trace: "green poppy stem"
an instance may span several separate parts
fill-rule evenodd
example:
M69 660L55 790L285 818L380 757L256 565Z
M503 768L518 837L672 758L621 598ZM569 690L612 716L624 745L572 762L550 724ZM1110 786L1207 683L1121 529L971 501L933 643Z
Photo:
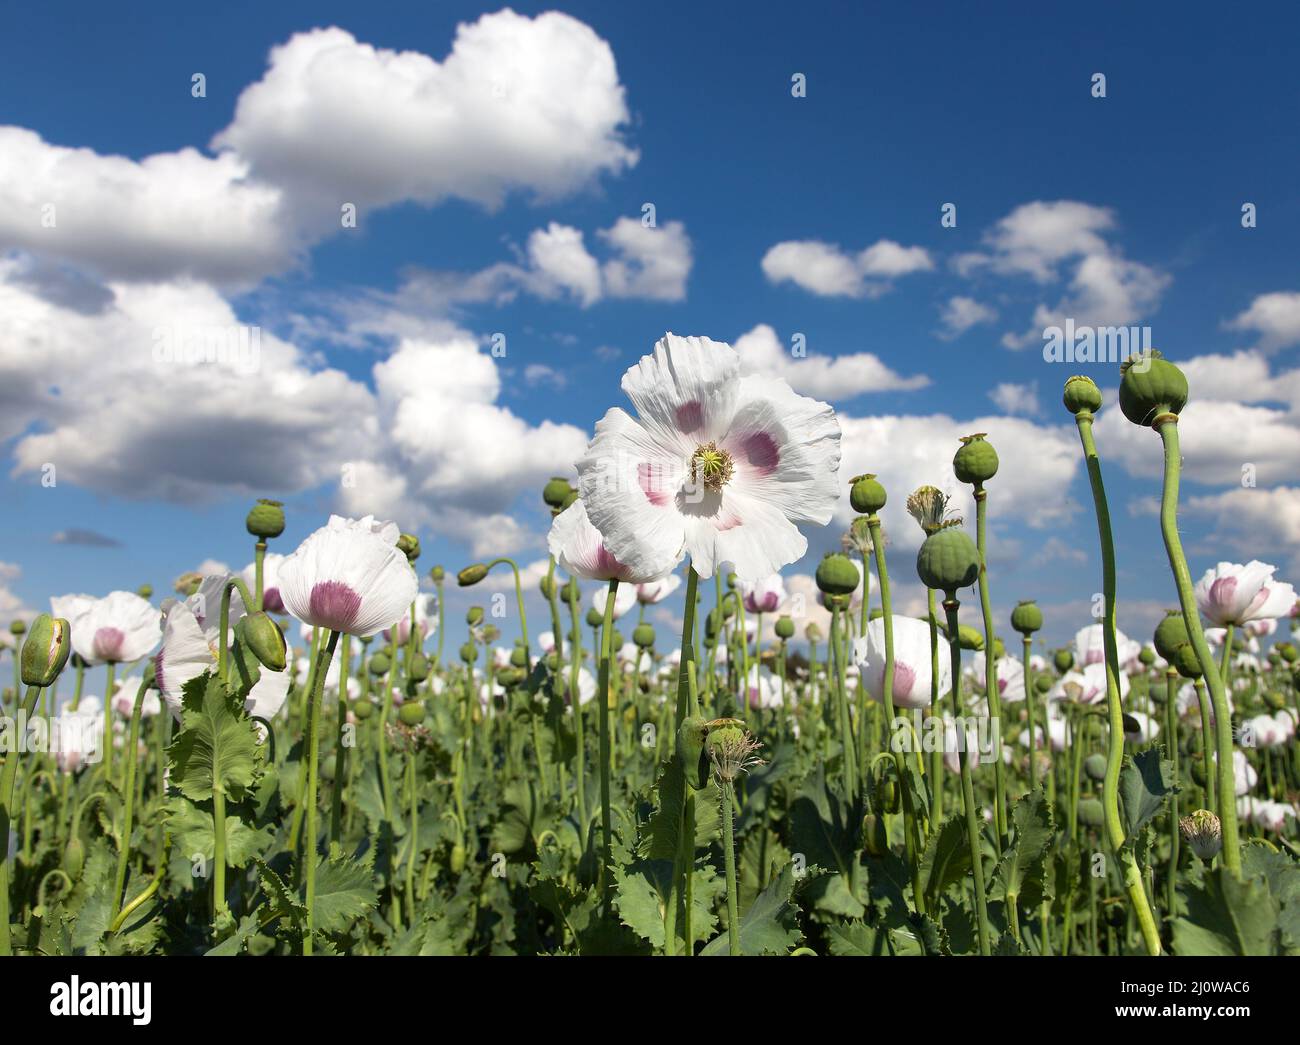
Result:
M995 636L988 579L986 530L987 490L978 482L975 487L977 546L980 559L978 586L983 621L984 635L985 690L988 707L999 749L1002 735L1002 717L1000 691L997 683ZM1003 758L997 757L994 761L995 805L994 814L994 828L995 850L1000 854L1007 841L1006 797Z
M610 735L609 698L613 627L615 603L619 583L618 579L610 579L608 588L602 624L599 669L598 702L602 856L601 889L608 889L611 884L611 857L612 833L610 787Z
M1123 759L1124 728L1119 686L1119 669L1116 633L1116 572L1112 529L1099 458L1093 436L1091 411L1081 410L1075 415L1093 496L1103 567L1103 591L1105 606L1102 625L1107 693L1108 740L1106 770L1103 780L1103 815L1106 840L1123 869L1125 884L1133 912L1139 923L1147 951L1151 955L1161 954L1161 945L1155 920L1133 849L1128 846L1120 817L1118 789Z
M11 806L20 755L19 750L12 750L5 755L3 769L0 773L0 956L8 958L12 953L10 914L8 843L11 820ZM30 717L35 708L40 692L40 687L28 686L21 708L24 718ZM111 716L106 702L105 719ZM15 650L15 660L19 652Z
M1177 512L1181 463L1177 415L1166 414L1155 419L1154 424L1160 434L1164 449L1164 479L1161 507L1161 528L1188 635L1196 653L1213 706L1217 767L1218 811L1222 832L1222 857L1224 865L1235 878L1242 875L1234 775L1232 725L1223 678L1215 664L1201 625L1193 586L1177 527Z
M729 781L723 781L720 791L720 810L727 892L728 928L729 956L738 956L742 953L740 941L740 925L734 839L733 834L733 784Z
M317 852L317 799L319 760L320 720L325 678L336 648L340 633L331 629L327 641L319 652L310 697L308 723L308 772L305 805L306 826L303 847L306 916L302 939L302 952L304 956L312 956L314 940L314 916Z
M133 826L136 766L138 761L137 752L143 701L150 683L142 680L134 701L126 751L128 757L124 793L125 806L122 833L111 903L110 923L117 918L123 896L130 851L130 843Z

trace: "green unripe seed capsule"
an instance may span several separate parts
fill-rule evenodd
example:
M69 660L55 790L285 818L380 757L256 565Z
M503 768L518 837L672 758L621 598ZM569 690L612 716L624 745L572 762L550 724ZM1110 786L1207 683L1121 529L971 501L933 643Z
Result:
M1043 625L1043 618L1041 610L1033 600L1019 602L1011 614L1011 623L1013 628L1022 635L1027 636L1041 629Z
M883 486L873 474L868 473L853 478L850 482L850 502L855 512L861 515L877 515L887 502L887 495Z
M398 713L400 721L407 726L416 726L423 722L427 712L424 703L419 700L402 704Z
M568 480L562 477L553 477L545 484L542 495L544 503L554 511L562 510L569 495L574 492Z
M652 624L646 623L641 623L634 628L633 635L633 641L640 649L648 649L654 646L655 640L655 630Z
M986 433L977 433L961 438L962 445L955 454L953 461L954 472L959 481L979 486L996 476L999 464L998 456L992 445L986 441Z
M1188 642L1189 638L1184 618L1179 610L1169 610L1154 631L1153 642L1156 652L1167 661L1172 662L1173 651L1180 645Z
M375 706L370 700L362 698L354 702L351 706L352 713L358 721L363 721L371 717L375 710Z
M1082 412L1094 413L1102 407L1102 395L1094 381L1087 376L1077 375L1069 378L1064 386L1063 403L1069 412L1076 415Z
M1069 671L1072 667L1074 663L1073 653L1067 649L1061 649L1056 652L1053 659L1054 665L1059 674L1063 674Z
M1126 418L1136 425L1152 427L1158 418L1166 414L1178 415L1186 403L1189 391L1186 377L1179 368L1167 360L1156 350L1131 356L1122 366L1119 403Z
M774 625L775 635L784 641L792 638L795 632L795 626L791 617L787 615L781 615Z
M282 502L260 498L246 516L246 528L249 534L264 540L280 536L285 528L285 518Z
M836 552L826 554L817 567L815 577L818 588L826 594L850 596L859 587L860 575L856 566L846 555Z
M951 596L957 589L970 586L979 578L980 560L978 550L964 530L956 526L948 526L927 537L921 546L917 558L917 572L923 584L930 588L943 591Z
M390 661L388 655L382 652L378 652L369 659L368 665L368 669L371 675L376 676L381 676L387 674L390 668Z
M1095 753L1085 758L1083 766L1084 771L1088 778L1095 782L1100 782L1104 779L1106 768L1106 757L1099 753Z
M1104 823L1104 810L1101 802L1094 798L1080 800L1078 807L1078 815L1079 821L1086 826L1095 829L1101 828Z

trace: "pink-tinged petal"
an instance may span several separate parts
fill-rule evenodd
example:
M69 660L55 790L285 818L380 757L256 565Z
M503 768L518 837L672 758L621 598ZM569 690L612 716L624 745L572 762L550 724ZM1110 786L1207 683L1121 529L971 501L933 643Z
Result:
M1237 578L1229 576L1216 579L1210 586L1209 599L1216 608L1223 610L1232 610L1238 583Z
M318 626L341 632L349 631L356 622L361 606L362 596L341 581L328 580L318 582L313 586L310 596L310 606L311 618Z
M916 679L916 673L911 666L896 659L894 665L893 684L891 694L898 705L910 700Z
M676 420L678 429L684 434L693 435L700 431L704 426L704 414L702 404L697 400L692 400L676 408Z
M106 661L119 661L126 637L122 629L114 627L100 627L95 631L93 645L96 659Z
M676 478L661 462L644 462L637 463L637 474L638 484L651 505L662 507L672 503L672 490L669 484Z
M285 608L278 588L266 588L263 593L263 608L266 612L279 615L285 613Z
M780 453L776 440L766 432L757 432L744 437L741 442L742 459L759 474L764 476L769 475L775 470L780 460Z
M729 345L701 337L681 337L667 333L656 345L653 351L626 372L622 380L622 389L632 402L642 423L662 441L681 444L688 454L694 444L719 438L729 430L735 407L740 367L739 357Z

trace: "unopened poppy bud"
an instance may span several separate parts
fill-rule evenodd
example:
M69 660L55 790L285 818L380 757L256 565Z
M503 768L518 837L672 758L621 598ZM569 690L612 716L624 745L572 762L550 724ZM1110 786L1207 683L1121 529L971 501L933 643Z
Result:
M1157 652L1167 661L1171 661L1174 649L1179 645L1188 642L1189 638L1184 618L1180 610L1170 610L1166 611L1166 616L1158 623L1153 635L1153 644Z
M436 584L440 584L445 579L445 568L441 565L435 565L430 569L429 574L431 580Z
M500 636L500 630L495 625L489 624L482 628L483 641L488 644L494 643Z
M873 789L874 807L878 812L883 813L895 814L899 811L901 804L898 783L895 777L887 771L876 776Z
M525 670L521 667L511 667L500 670L496 675L496 680L503 686L510 688L518 685L524 681L527 676Z
M399 719L402 724L413 727L422 723L426 716L427 710L423 701L409 701L402 704L398 712Z
M1182 678L1193 679L1200 678L1203 674L1199 658L1192 643L1188 641L1180 644L1174 648L1168 660Z
M512 650L510 656L510 662L514 667L523 668L527 666L528 660L527 650L521 645L516 645Z
M421 550L419 540L415 535L403 533L399 535L396 545L397 549L403 553L407 558L409 562L413 565L418 558Z
M250 534L263 540L280 536L285 528L285 518L282 502L260 498L246 516L246 529Z
M466 615L466 622L470 627L474 627L482 623L484 616L484 610L482 606L475 605L468 608Z
M539 581L538 587L540 592L548 601L554 597L556 593L556 584L553 576L543 575Z
M462 569L457 575L457 582L460 587L468 587L479 583L488 574L488 567L481 563L476 563Z
M1067 649L1062 649L1055 652L1053 659L1054 665L1059 674L1063 674L1069 671L1074 663L1073 653Z
M854 563L845 554L834 552L826 553L816 569L815 578L819 590L829 595L851 595L857 588L860 582L860 574Z
M193 571L189 571L178 576L173 583L174 591L184 598L188 598L197 592L203 580L202 575Z
M71 652L71 631L69 622L62 618L55 618L47 614L41 614L33 620L21 650L21 679L26 686L46 687L52 685L64 667Z
M542 495L544 503L555 512L562 510L569 495L574 492L568 480L562 477L553 477L545 484Z
M560 593L561 597L566 603L579 601L581 597L580 588L575 578L570 578L568 582L562 587Z
M1266 690L1262 695L1263 702L1270 710L1276 712L1281 710L1287 706L1287 701L1285 696L1281 692L1274 690Z
M875 814L865 815L862 823L863 847L867 854L873 857L883 857L888 853L889 849L883 817Z
M1077 375L1069 378L1064 386L1063 402L1070 414L1094 413L1102 407L1102 395L1094 381L1087 376Z
M1196 855L1205 862L1211 861L1222 849L1222 830L1220 818L1210 810L1200 809L1179 820L1179 829L1182 836Z
M460 647L459 651L460 659L467 664L471 664L476 661L478 653L477 646L472 642L467 642Z
M708 730L704 719L696 715L684 719L678 730L676 741L676 752L690 788L697 791L707 787L709 778L710 762L705 747L705 741Z
M244 641L262 665L273 672L283 671L287 661L287 644L283 633L278 623L266 613L259 611L243 618L239 623Z
M21 619L15 619L11 624L9 629L11 634L16 637L20 637L25 634L27 627L26 623Z
M368 665L368 669L371 675L376 676L381 676L387 674L391 666L388 654L381 651L373 655L369 660Z
M1167 415L1177 416L1185 405L1188 397L1188 384L1185 376L1179 368L1167 360L1158 351L1152 350L1131 357L1122 364L1119 403L1126 418L1136 425L1151 427L1158 418Z
M136 593L143 599L148 600L152 597L153 591L152 585L146 583L139 586Z
M992 445L987 441L985 433L976 433L969 436L961 437L961 446L956 453L953 460L954 473L960 482L980 486L995 476L999 466L998 456Z
M1150 667L1155 663L1156 655L1154 649L1148 647L1144 647L1140 650L1138 660L1145 666Z
M1208 780L1206 762L1203 752L1198 751L1192 754L1190 761L1190 772L1194 783L1199 787L1205 788Z
M784 641L792 638L795 632L795 626L791 617L787 615L782 615L777 620L774 627L775 633L778 637Z
M887 494L882 484L877 480L875 475L869 473L854 477L850 482L850 502L854 511L861 515L877 515L887 502Z
M453 845L450 856L450 868L454 874L460 874L464 869L466 864L467 854L466 848L463 844L459 842Z
M1024 636L1028 636L1041 629L1043 625L1043 618L1041 610L1033 600L1019 602L1011 614L1011 621L1013 628Z
M80 878L86 860L85 847L78 833L74 830L65 847L62 857L62 869L74 883Z
M805 629L805 637L809 643L818 643L822 641L824 636L821 627L815 622L810 622Z
M1300 652L1294 644L1289 642L1279 643L1276 648L1283 661L1289 664L1294 664L1300 656Z
M640 623L634 628L633 635L633 641L640 649L648 649L654 646L656 636L654 626L648 623Z

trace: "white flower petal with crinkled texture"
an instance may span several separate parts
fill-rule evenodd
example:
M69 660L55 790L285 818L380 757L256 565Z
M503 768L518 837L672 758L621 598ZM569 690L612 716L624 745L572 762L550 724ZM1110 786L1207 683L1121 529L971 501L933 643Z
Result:
M579 499L555 517L548 535L548 549L562 568L571 575L582 579L604 581L615 580L635 584L661 580L680 560L679 550L658 550L648 542L638 548L632 564L626 564L610 553L601 534L589 521L583 501ZM630 588L627 597L635 601L636 591Z
M418 592L418 580L404 554L395 547L399 532L396 524L376 522L371 516L356 521L332 515L328 524L308 536L300 546L279 565L282 602L291 614L306 623L360 637L370 637L403 618Z
M124 663L137 660L151 652L160 639L159 609L133 592L115 591L101 599L89 599L83 596L69 596L59 600L60 608L76 613L69 620L73 650L91 665L109 662Z
M590 519L612 555L630 568L643 569L645 557L686 553L700 575L707 578L728 561L741 580L759 581L804 555L808 544L795 524L829 522L839 493L840 427L829 405L795 394L783 380L760 376L740 377L739 357L730 346L704 338L667 335L623 377L623 388L639 412L636 419L615 407L597 424L595 437L578 465L580 491ZM709 483L696 477L693 461L706 452L726 463Z

